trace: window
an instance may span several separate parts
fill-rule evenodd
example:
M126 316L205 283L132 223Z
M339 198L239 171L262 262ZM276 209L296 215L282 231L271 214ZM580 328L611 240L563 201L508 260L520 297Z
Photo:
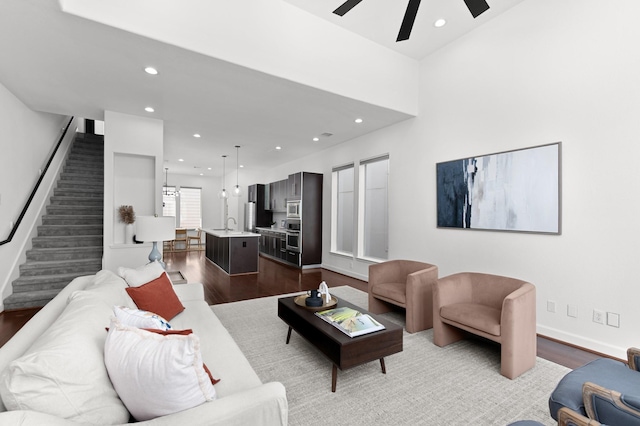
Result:
M171 216L176 217L176 223L178 227L190 229L198 228L202 226L201 211L201 188L196 188L182 187L178 189L175 187L163 187L163 216Z
M332 237L331 248L333 252L345 254L353 254L354 226L354 165L350 164L340 167L334 168L332 172Z
M180 207L179 216L177 222L180 223L180 227L190 229L198 228L202 226L201 215L201 188L195 188L181 187L179 196L180 200Z
M163 187L163 216L171 216L176 217L177 213L176 208L176 195L166 195L169 194L175 194L176 188L174 187Z
M363 258L382 259L388 259L388 187L389 155L361 161L359 167L359 191L358 214L358 256Z

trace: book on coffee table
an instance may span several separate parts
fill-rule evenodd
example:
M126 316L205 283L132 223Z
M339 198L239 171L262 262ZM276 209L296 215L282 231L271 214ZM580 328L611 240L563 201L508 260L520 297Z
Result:
M354 309L347 307L340 307L338 308L316 312L315 315L334 326L341 331L351 337L354 337L384 329L385 327L368 314L364 314Z

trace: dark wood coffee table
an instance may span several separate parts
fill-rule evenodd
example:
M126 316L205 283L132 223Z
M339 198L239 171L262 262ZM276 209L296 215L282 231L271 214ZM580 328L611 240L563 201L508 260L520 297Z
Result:
M370 313L375 319L384 325L386 329L351 338L330 324L314 315L314 311L299 306L294 302L295 296L283 298L278 299L278 315L289 327L286 340L288 345L293 330L312 344L332 362L332 393L336 390L338 367L342 370L376 360L380 361L382 373L386 374L384 357L403 351L403 328L391 322ZM337 307L347 306L364 313L368 312L339 298Z

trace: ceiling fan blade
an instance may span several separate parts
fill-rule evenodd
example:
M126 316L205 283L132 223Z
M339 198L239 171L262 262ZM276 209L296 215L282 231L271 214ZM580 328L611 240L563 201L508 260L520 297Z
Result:
M348 0L343 3L343 4L333 11L333 13L342 16L348 12L354 7L362 1L363 0Z
M489 6L485 0L464 0L469 10L473 17L473 18L477 18L481 14L488 10Z
M396 41L403 41L409 39L412 28L414 24L419 6L421 0L410 0L406 10L404 18L399 31L398 36Z

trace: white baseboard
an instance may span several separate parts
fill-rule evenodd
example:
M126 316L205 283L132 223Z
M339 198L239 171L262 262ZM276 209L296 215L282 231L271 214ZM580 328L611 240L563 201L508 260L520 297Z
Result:
M625 361L627 358L626 352L627 348L623 348L611 345L582 336L566 332L549 327L538 325L537 328L538 335L549 337L557 340L593 351L608 355Z
M368 281L368 277L364 275L356 273L353 271L335 267L336 266L331 266L324 264L323 263L322 268L354 278L367 282Z

